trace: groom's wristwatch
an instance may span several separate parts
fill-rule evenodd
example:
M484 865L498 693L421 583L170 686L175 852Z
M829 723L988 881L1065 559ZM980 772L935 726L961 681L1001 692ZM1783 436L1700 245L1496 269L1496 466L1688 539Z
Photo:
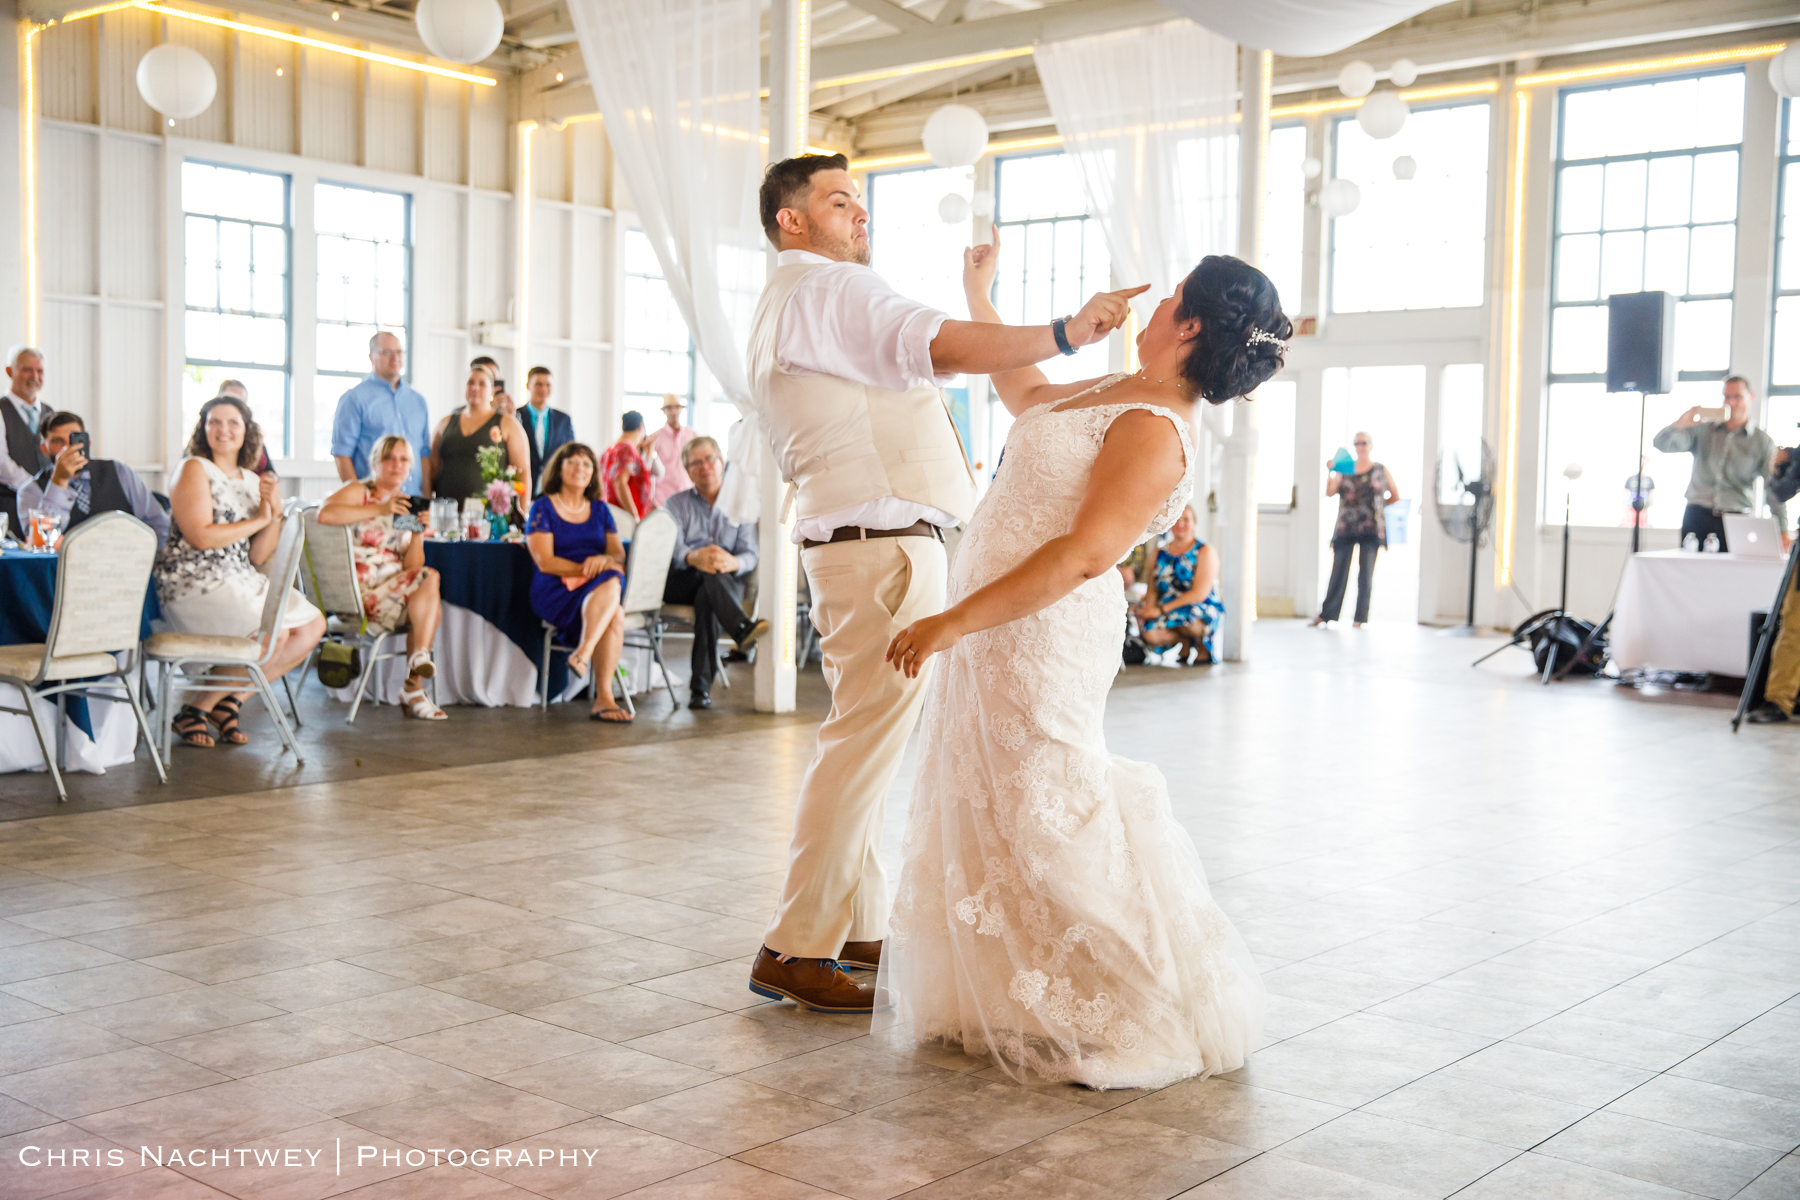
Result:
M1054 320L1051 324L1052 331L1060 353L1066 356L1074 355L1078 350L1068 340L1065 327L1070 317L1062 317Z

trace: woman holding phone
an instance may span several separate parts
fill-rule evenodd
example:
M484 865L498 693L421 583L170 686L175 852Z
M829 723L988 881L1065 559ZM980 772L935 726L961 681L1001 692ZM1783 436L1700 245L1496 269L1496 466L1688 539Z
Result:
M371 624L387 630L407 630L407 677L401 694L402 709L412 717L428 720L446 720L446 713L427 696L422 681L436 673L431 651L441 617L439 573L424 564L424 542L420 533L396 525L396 519L414 517L414 501L401 490L415 460L411 444L401 435L387 435L377 440L371 450L371 479L348 483L324 501L317 520L324 525L350 526L354 566L365 617Z

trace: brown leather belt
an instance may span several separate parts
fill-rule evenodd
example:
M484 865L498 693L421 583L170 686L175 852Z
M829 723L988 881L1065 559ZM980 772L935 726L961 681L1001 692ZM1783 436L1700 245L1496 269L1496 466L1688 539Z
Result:
M802 547L808 549L828 544L870 539L914 536L931 537L942 542L943 534L939 527L925 520L920 520L905 528L880 530L851 526L840 527L832 532L832 536L825 541L803 540Z

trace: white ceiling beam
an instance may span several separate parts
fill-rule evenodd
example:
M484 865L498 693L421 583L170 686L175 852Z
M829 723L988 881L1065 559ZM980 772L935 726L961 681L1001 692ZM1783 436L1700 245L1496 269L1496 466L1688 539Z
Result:
M963 15L968 0L946 0L933 20L933 24L940 27L952 24L959 20Z
M850 5L900 32L922 30L931 28L931 22L890 0L847 0Z
M973 68L962 68L911 75L859 86L867 89L858 94L853 91L829 105L820 103L818 93L814 97L815 111L821 111L836 119L853 121L865 114L903 101L920 94L945 88L954 82L960 87L973 88L990 81L1003 78L1020 68L1013 60ZM956 102L968 104L974 96L960 93Z
M983 52L1038 44L1173 20L1175 15L1156 0L1076 0L1030 11L930 27L923 30L816 49L811 69L815 79L890 68Z

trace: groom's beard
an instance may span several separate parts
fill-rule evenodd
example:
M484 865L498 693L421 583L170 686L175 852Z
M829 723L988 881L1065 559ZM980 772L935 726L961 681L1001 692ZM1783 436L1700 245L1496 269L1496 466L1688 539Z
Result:
M840 239L826 239L815 237L814 241L818 252L837 261L848 261L867 266L871 263L871 241L866 238L859 240L853 237Z

